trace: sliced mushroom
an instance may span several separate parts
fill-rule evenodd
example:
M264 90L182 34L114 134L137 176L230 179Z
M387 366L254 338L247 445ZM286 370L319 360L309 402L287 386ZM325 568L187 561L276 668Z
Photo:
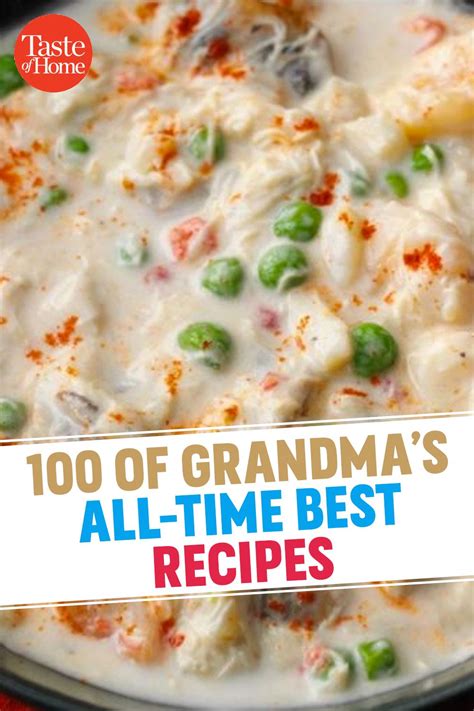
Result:
M329 44L323 33L317 28L312 28L304 35L290 40L286 40L286 28L282 29L281 23L272 23L253 25L251 32L251 36L253 48L249 53L251 58L273 70L276 75L282 79L292 94L298 97L303 97L320 86L334 73Z
M274 55L278 53L277 47L284 41L287 33L286 25L280 21L264 22L252 26L250 33L250 44L247 51L247 55L251 61L254 60L259 63L264 64L272 61Z
M307 35L293 42L286 44L283 48L277 66L277 73L297 96L303 97L323 84L333 73L333 69L328 42L322 32L313 28Z
M454 5L459 11L464 12L473 13L474 11L474 0L453 0Z
M99 407L86 397L73 391L59 391L56 396L57 400L61 403L62 408L66 415L68 417L84 427L91 426L96 419L99 412Z

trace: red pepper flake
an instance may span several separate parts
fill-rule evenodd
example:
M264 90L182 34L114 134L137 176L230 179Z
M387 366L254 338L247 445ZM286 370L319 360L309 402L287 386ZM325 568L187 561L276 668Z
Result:
M240 411L238 405L234 404L224 408L223 415L224 424L229 425L233 424L236 420L238 416Z
M181 646L185 640L185 635L181 633L178 633L171 635L168 640L169 643L172 648L177 648Z
M264 377L260 384L261 388L265 391L269 391L273 389L279 385L281 381L281 376L275 373L269 372Z
M417 610L416 606L408 596L401 594L397 594L385 586L381 586L377 588L379 593L383 596L390 606L409 612L416 612Z
M372 223L366 219L362 222L361 229L361 234L363 239L367 240L371 239L374 235L376 233L377 229L376 225Z
M235 80L240 80L246 77L247 71L245 67L237 65L225 64L219 68L219 72L223 78L231 78Z
M209 176L213 171L214 165L210 162L206 161L201 164L199 171L200 173L203 177Z
M273 598L271 598L271 599L267 601L267 607L274 612L275 612L282 615L286 613L286 607L285 603L277 599Z
M295 343L299 350L304 351L306 350L306 345L304 341L304 334L308 326L311 319L309 315L305 315L300 318L297 325L296 330L297 332L295 336Z
M170 142L168 146L162 150L161 158L161 162L159 168L162 171L166 169L168 165L168 163L172 161L178 154L177 146Z
M0 106L0 121L4 121L8 125L12 125L16 119L19 119L23 117L22 113L16 110L14 110L6 106Z
M6 325L8 321L7 317L3 316L0 316L0 326Z
M289 628L293 631L296 632L300 631L301 627L301 621L298 619L293 619L295 620L291 620L289 624Z
M309 591L301 591L296 593L296 596L298 600L301 604L311 604L314 602L315 598L315 592Z
M229 41L226 37L216 37L210 41L207 50L206 58L212 61L216 61L225 57L230 52L231 48Z
M320 130L320 125L318 121L311 117L307 117L294 124L294 128L296 131L300 131L304 132L309 131L316 131Z
M383 299L383 301L387 304L392 304L394 300L395 295L395 291L390 291Z
M31 150L37 153L41 152L43 153L47 153L48 151L48 147L46 143L37 139L35 139L31 144Z
M178 391L178 386L183 373L182 362L178 359L172 361L171 366L165 377L165 383L167 387L168 392L171 396L175 396Z
M118 423L122 423L126 420L123 414L119 412L112 412L108 414L109 419Z
M99 74L95 69L91 68L90 68L87 76L93 80L97 80L98 79L100 75Z
M135 13L140 21L143 23L147 23L153 19L159 6L159 2L155 1L151 1L138 4L135 9Z
M364 398L367 397L367 393L350 387L346 387L342 389L342 393L346 395L352 395L350 396L360 397Z
M337 173L328 172L323 179L323 185L316 191L310 194L309 199L312 204L320 207L332 205L334 199L334 193L336 185L339 183L339 177Z
M283 125L283 117L280 115L275 115L273 119L273 125L278 128L282 127Z
M354 222L350 215L346 212L341 212L338 217L338 221L339 221L345 224L349 228L347 229L352 229Z
M289 624L289 628L294 632L301 632L299 631L311 632L313 631L315 624L314 620L310 618L307 618L302 620L298 619L291 620Z
M124 189L128 191L132 191L135 190L135 183L131 180L125 177L122 180L122 185Z
M132 93L140 91L147 91L156 87L160 80L158 76L147 74L138 75L138 74L131 72L123 72L117 76L116 83L119 93Z
M144 280L147 284L168 280L170 277L170 270L166 266L162 265L156 265L147 271L145 275Z
M11 197L18 193L21 188L22 184L22 180L20 176L15 169L15 165L11 163L5 163L0 166L0 182L4 183L6 190L7 194Z
M300 318L297 325L297 330L300 334L304 334L305 331L309 324L311 319L310 314L309 316L308 314L301 317Z
M96 605L77 605L66 607L57 607L56 613L60 622L68 627L72 633L77 634L94 637L98 639L108 637L112 634L113 630L112 622L102 615L102 605L98 604Z
M32 349L25 353L27 359L31 360L31 361L37 365L41 365L43 357L43 353L41 350L37 349Z
M189 37L194 31L201 19L201 12L195 8L192 8L184 14L177 17L174 24L174 28L178 36L182 38Z
M425 265L432 273L439 273L442 268L442 259L435 251L430 243L426 243L421 250L417 249L410 253L404 253L403 258L404 264L413 271L417 271Z
M380 385L382 381L381 380L378 376L375 375L370 378L370 381L373 386L378 386Z
M56 332L45 334L44 339L45 343L51 347L65 346L72 342L75 345L82 340L78 337L72 338L75 332L79 317L75 315L72 315L66 319L61 326L57 328Z
M280 326L280 318L278 312L274 310L267 307L259 307L259 323L262 328L273 331L278 329Z
M9 147L9 153L12 158L13 159L21 163L29 162L31 155L27 150L14 148L15 147Z
M356 622L361 626L365 628L367 627L367 619L365 615L361 614L357 614L355 615L340 615L335 618L330 624L330 628L336 628L343 624L347 622Z
M174 618L170 617L162 622L161 625L161 632L163 636L168 636L168 635L175 626L176 623Z

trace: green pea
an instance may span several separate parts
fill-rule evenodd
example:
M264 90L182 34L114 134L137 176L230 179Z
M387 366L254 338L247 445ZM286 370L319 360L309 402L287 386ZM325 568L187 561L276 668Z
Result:
M350 191L352 196L360 198L368 196L372 189L372 185L370 181L362 174L354 171L351 175Z
M212 323L206 322L197 322L190 325L178 334L178 344L183 350L194 354L199 362L213 369L218 370L226 363L230 356L232 349L232 339L229 333L223 328Z
M393 171L395 172L390 172L385 175L385 180L387 184L395 196L401 199L405 197L409 194L409 185L407 180L403 174L399 172Z
M282 207L277 216L273 227L274 233L277 237L284 237L296 242L306 242L312 240L318 232L322 221L322 214L321 210L304 201L297 201Z
M261 258L258 267L258 274L261 282L267 289L276 289L285 291L295 287L301 284L307 279L309 270L306 257L300 249L294 246L288 245L278 245L267 251Z
M202 126L192 135L189 145L189 150L191 154L197 162L202 163L208 161L214 163L223 159L225 155L225 139L223 134L218 128L210 129L206 126Z
M4 98L13 92L23 87L25 83L17 69L14 57L12 54L4 54L0 56L0 99Z
M148 259L149 254L146 245L142 239L135 235L129 235L120 241L118 245L118 265L124 267L138 267L143 265Z
M353 328L351 334L353 349L353 368L356 373L363 377L371 377L380 373L388 369L395 363L398 353L398 348L395 340L391 334L383 327L374 323L362 323Z
M84 154L88 153L90 150L90 146L86 139L81 136L77 135L72 135L67 137L66 141L66 145L69 150L75 153Z
M56 186L49 189L41 200L40 203L42 209L46 210L60 205L66 201L69 196L68 192L63 188Z
M244 272L240 261L236 258L220 258L222 259L213 260L209 262L204 271L202 282L203 287L214 294L221 297L234 297L238 295L242 288L244 277Z
M16 432L22 428L26 420L27 414L25 405L18 401L7 398L0 398L0 430L7 433Z
M368 679L373 680L393 675L397 670L397 657L392 643L386 639L381 639L377 640L358 644L358 651L361 659Z
M412 170L416 172L431 172L435 166L442 167L444 160L444 154L442 150L438 145L431 143L426 143L416 147L412 154Z

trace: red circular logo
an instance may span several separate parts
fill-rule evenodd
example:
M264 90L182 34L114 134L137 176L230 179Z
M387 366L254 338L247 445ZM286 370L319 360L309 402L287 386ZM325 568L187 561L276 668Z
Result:
M27 24L18 35L14 52L17 68L24 80L34 88L47 92L60 92L76 86L88 73L92 60L92 45L88 33L78 22L66 16L57 14L48 14L36 18Z

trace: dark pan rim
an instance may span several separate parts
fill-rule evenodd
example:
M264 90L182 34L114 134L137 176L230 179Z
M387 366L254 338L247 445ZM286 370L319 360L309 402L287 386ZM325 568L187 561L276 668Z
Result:
M418 709L429 708L434 704L474 689L474 655L463 661L446 668L368 697L323 705L304 704L278 707L281 711L362 711L373 709L380 711L414 711ZM187 711L203 709L203 706L177 705L159 701L151 702L130 697L85 683L43 665L7 651L10 656L19 661L25 661L37 671L44 670L53 674L62 685L73 685L78 692L81 686L90 690L97 689L105 699L105 704L98 705L70 696L66 693L39 684L35 681L28 680L13 672L0 668L0 690L13 695L46 711L116 711L114 700L120 703L121 708L128 708L122 704L133 703L143 704L143 711ZM227 711L243 711L237 707L226 707ZM460 677L453 679L448 678L460 673ZM251 707L245 707L245 711L251 711ZM258 711L263 711L264 707L260 706ZM424 688L428 684L433 688Z

